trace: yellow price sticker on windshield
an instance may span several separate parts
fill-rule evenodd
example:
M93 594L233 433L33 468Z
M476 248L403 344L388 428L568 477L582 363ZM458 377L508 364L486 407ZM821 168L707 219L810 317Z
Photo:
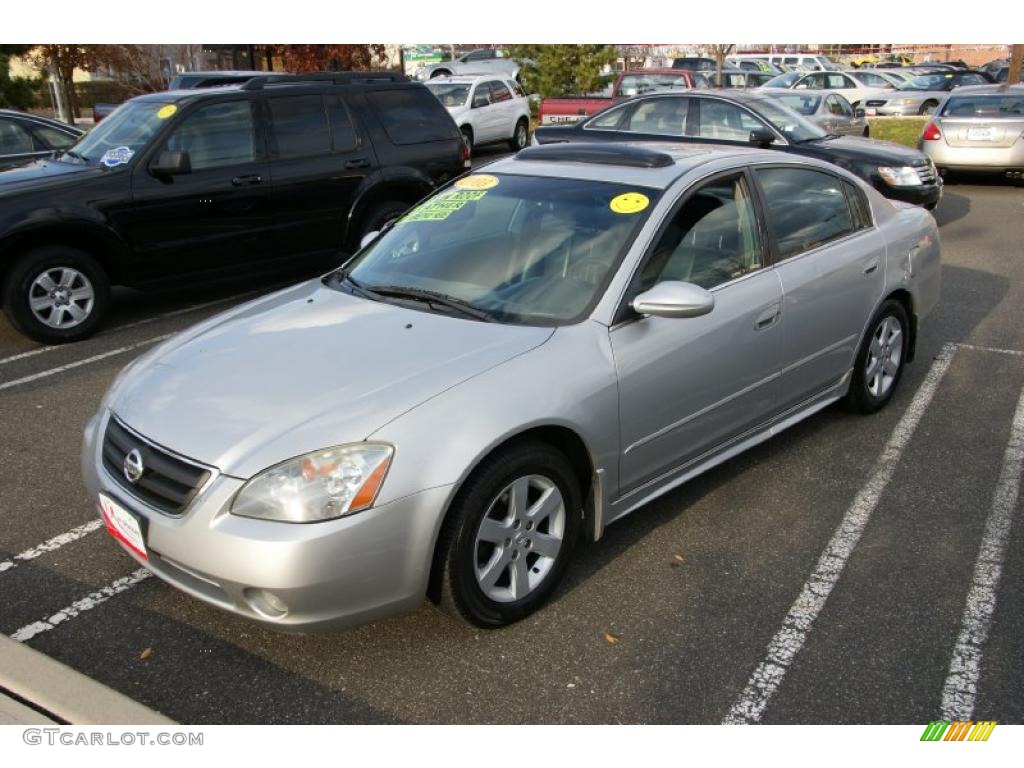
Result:
M618 195L610 201L609 207L614 212L622 214L630 214L642 211L648 207L650 201L646 195L635 192L631 192Z
M162 120L167 119L174 115L177 110L177 106L174 104L168 104L159 109L156 114L158 118Z
M458 180L454 184L455 188L470 190L484 190L493 188L499 184L499 179L495 176L487 174L474 174Z

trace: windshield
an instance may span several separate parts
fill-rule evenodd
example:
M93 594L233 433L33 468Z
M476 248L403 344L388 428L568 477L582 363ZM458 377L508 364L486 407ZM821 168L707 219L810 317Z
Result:
M998 117L1019 118L1024 116L1024 92L1010 95L973 95L953 96L947 102L942 112L942 116L959 117Z
M787 88L791 86L795 81L801 77L801 74L796 72L788 72L776 76L765 83L764 88L772 87Z
M953 77L952 73L942 73L938 74L931 74L916 76L909 82L899 87L899 90L930 91L933 90L945 90L949 82Z
M126 102L83 137L81 141L71 149L72 153L91 163L101 163L106 166L113 167L129 162L132 156L143 148L163 123L177 111L177 105L155 101Z
M363 288L373 299L400 300L403 289L423 296L425 291L499 322L554 325L579 321L597 301L636 233L660 197L660 191L642 187L572 179L509 175L476 174L464 178L414 208L336 274L335 285L348 285L356 293Z
M776 96L782 103L801 114L806 116L815 114L821 101L821 97L798 94L789 95L789 94Z
M790 141L797 143L824 138L828 134L789 107L775 101L766 99L761 99L756 102L756 107L761 117L767 120Z
M427 86L445 107L455 107L462 106L467 102L470 89L470 84L432 84L428 82Z
M625 96L634 96L650 92L655 90L684 89L688 87L686 75L652 74L623 76L619 89L619 94Z

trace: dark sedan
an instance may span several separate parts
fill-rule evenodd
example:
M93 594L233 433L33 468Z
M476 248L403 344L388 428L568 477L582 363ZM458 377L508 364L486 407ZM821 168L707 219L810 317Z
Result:
M752 145L825 160L859 175L889 198L934 208L942 195L942 182L929 158L918 150L887 142L830 134L770 97L757 91L693 91L682 93L655 93L634 98L605 110L582 122L566 127L543 126L536 129L533 143L604 141L669 141L702 144Z
M35 159L52 156L54 152L66 150L75 144L83 134L82 130L61 122L18 111L0 109L0 169L12 167Z

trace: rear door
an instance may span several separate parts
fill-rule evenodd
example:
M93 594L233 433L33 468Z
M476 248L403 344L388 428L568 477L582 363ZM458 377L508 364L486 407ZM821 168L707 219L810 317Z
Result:
M797 406L840 384L850 369L865 327L884 289L885 240L873 225L866 197L859 188L824 170L787 166L757 168L754 173L764 202L772 241L775 267L784 295L782 313L783 361L779 403L783 411Z
M270 130L271 171L276 250L280 257L337 253L342 248L348 214L359 188L378 164L371 143L354 121L341 94L335 92L272 96L266 100Z
M766 423L776 411L782 339L779 327L782 293L778 275L766 265L765 235L746 173L730 172L704 182L686 195L663 226L633 279L624 304L626 308L634 296L665 280L691 282L713 292L715 308L705 316L683 319L640 317L624 308L610 334L619 379L621 450L620 468L621 490L624 494L684 465L698 461Z
M508 85L500 80L490 81L492 100L492 109L495 114L495 127L494 140L500 140L511 138L518 115L518 108L512 92Z

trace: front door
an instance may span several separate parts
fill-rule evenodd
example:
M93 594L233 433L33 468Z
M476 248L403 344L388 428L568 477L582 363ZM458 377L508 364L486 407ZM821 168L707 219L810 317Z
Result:
M632 283L628 299L660 282L672 280L692 283L710 290L716 299L714 309L705 316L683 319L634 317L613 327L611 338L620 387L621 493L626 493L685 464L694 463L767 422L775 411L781 348L779 322L783 297L777 273L765 267L765 236L752 199L750 181L744 173L735 173L708 181L687 197L664 227Z
M129 280L143 282L191 273L228 273L242 265L251 272L272 253L269 169L263 149L263 140L250 100L235 100L201 104L183 118L146 162L135 167L132 180L134 204L119 213L121 229L127 233L133 255ZM191 172L161 179L150 170L164 150L189 153Z

